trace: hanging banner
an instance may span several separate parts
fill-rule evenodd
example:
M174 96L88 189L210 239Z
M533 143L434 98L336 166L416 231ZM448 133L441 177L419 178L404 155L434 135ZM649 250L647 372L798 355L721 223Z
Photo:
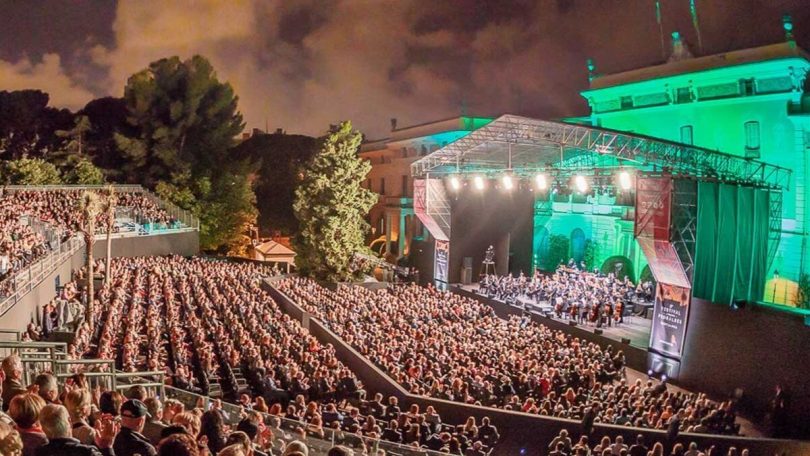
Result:
M673 186L671 177L667 176L659 177L640 177L636 179L636 195L634 235L638 238L651 238L656 240L669 241L670 237L671 203Z
M657 283L650 342L650 349L660 354L680 359L682 354L689 312L691 289L668 284Z
M434 268L434 280L446 283L448 282L449 256L449 241L441 240L436 240L435 243Z

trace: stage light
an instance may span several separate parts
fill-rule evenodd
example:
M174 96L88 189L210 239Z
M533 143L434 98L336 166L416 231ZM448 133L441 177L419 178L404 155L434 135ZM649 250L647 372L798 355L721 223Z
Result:
M474 185L477 190L483 190L485 186L484 179L480 176L475 176L474 179Z
M457 176L452 176L450 179L450 184L452 189L455 190L459 190L461 186L461 183Z
M625 171L621 171L619 175L619 180L620 186L622 190L630 190L632 187L632 178L629 172Z
M588 189L588 185L587 181L585 177L581 175L577 175L574 180L576 186L579 192L583 193Z
M512 190L514 186L514 183L511 175L509 174L505 174L502 179L502 181L503 185L506 190Z
M538 174L535 179L537 188L540 190L544 190L546 189L548 185L547 181L546 176L542 174Z
M661 379L662 382L666 383L668 378L666 374L662 374Z

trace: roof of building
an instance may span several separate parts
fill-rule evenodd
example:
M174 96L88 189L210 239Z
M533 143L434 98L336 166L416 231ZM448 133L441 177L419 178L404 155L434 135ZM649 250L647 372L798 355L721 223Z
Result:
M256 246L254 248L265 256L293 256L297 254L294 251L278 242L273 240L269 240Z
M790 58L800 58L810 61L810 55L793 41L740 50L670 62L613 74L597 76L591 81L590 90L600 89L649 80L734 66Z

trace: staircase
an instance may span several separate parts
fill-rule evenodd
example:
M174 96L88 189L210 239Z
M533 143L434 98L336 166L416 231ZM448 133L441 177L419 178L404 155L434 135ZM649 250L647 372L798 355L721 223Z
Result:
M250 388L246 379L242 373L241 367L234 367L232 370L236 380L237 388L237 393L241 394L242 392L250 394Z

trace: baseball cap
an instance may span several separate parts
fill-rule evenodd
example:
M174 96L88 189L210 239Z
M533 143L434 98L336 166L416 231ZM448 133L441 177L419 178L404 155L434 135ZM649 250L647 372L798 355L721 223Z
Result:
M130 399L123 403L120 409L120 415L124 417L136 418L145 417L151 417L146 406L142 401L135 399Z

